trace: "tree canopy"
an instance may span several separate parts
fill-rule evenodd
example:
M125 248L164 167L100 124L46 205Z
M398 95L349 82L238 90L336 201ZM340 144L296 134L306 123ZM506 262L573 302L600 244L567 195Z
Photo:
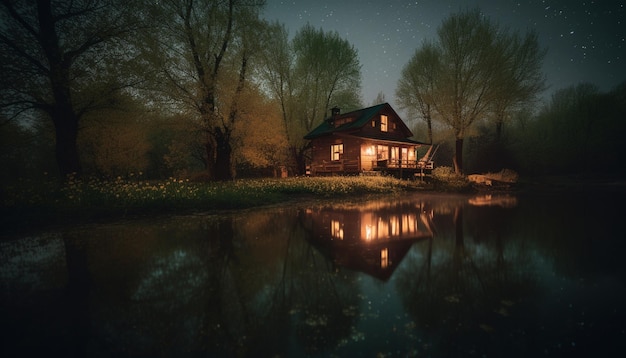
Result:
M85 113L115 105L115 94L132 83L137 77L139 70L119 77L114 74L133 58L133 54L126 42L140 26L134 5L115 0L71 1L73 2L42 0L24 2L2 0L0 7L0 59L2 63L0 75L4 78L0 87L0 109L7 120L36 118L41 112L54 123L57 163L61 175L81 172L77 143L80 119Z
M327 32L307 24L298 31L291 42L288 41L288 34L282 25L275 24L270 33L272 40L268 41L264 58L263 78L272 96L280 102L290 147L298 172L304 171L304 154L307 144L302 138L326 117L331 107L336 106L347 110L360 107L361 69L357 50L346 40L341 38L337 32Z
M509 112L518 106L531 100L543 89L544 79L540 72L541 64L545 51L540 50L536 34L530 33L523 36L494 24L477 9L454 14L445 19L437 31L438 36L436 42L424 42L404 68L397 89L400 106L417 113L429 124L429 136L432 141L430 120L437 119L452 130L455 140L454 166L456 172L463 172L463 141L476 121L492 117L500 129Z

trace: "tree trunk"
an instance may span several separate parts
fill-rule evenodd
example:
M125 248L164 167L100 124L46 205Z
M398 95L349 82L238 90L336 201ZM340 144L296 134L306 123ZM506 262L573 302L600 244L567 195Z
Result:
M215 176L215 147L212 141L209 133L206 134L207 138L204 144L206 156L205 168L209 179L213 179Z
M297 175L304 175L306 171L306 165L305 150L303 149L298 148L294 146L291 146L291 151L293 159L296 165L295 171Z
M233 179L232 172L232 149L230 141L230 133L219 128L217 128L215 132L216 145L215 168L215 180L227 181Z
M49 65L49 81L54 100L52 107L48 112L55 126L56 146L56 158L60 176L64 178L71 174L80 176L82 174L77 145L79 115L73 110L70 87L70 68L72 61L72 56L63 55L55 26L55 18L52 11L52 6L49 1L39 0L37 4L37 17L41 35L39 40Z
M455 143L455 154L453 158L454 167L456 175L457 174L462 174L463 168L463 138L456 138Z
M77 144L78 130L78 117L70 109L57 111L54 115L53 121L55 125L56 144L55 148L56 152L56 159L61 177L65 178L69 175L75 175L80 176L82 173L78 152Z
M433 133L432 124L432 120L429 116L426 121L427 123L428 138L429 144L433 145Z
M496 141L499 142L500 142L502 134L503 126L503 119L499 117L496 121Z

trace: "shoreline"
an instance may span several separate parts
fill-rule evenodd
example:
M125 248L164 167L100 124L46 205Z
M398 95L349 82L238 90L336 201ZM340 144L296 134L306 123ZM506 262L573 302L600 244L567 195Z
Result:
M356 201L369 200L382 196L423 194L438 197L459 196L468 197L487 194L504 195L515 195L573 193L626 193L626 180L618 179L579 178L571 177L543 177L541 178L524 178L514 185L500 186L472 185L470 190L457 191L449 190L439 190L431 186L406 185L387 191L361 189L354 193L334 192L330 191L321 193L306 192L270 191L264 193L254 192L254 198L243 196L228 198L213 202L191 201L169 206L159 202L150 203L139 206L130 206L116 205L105 207L98 207L89 205L66 207L52 205L42 206L2 207L0 223L3 228L0 234L0 242L16 236L44 230L60 230L64 227L78 225L108 223L126 220L134 220L150 217L160 217L176 215L213 214L222 214L287 205L352 200Z

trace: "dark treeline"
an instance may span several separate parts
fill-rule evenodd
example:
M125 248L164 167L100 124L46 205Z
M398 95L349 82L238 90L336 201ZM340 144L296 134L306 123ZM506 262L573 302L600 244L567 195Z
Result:
M626 81L609 92L602 92L593 84L585 83L558 90L552 95L551 99L534 112L529 109L516 112L500 139L496 136L494 128L486 123L482 123L476 127L476 131L467 148L468 172L496 171L505 168L511 168L526 176L559 175L572 175L622 177L626 174L626 157L622 137L626 127Z

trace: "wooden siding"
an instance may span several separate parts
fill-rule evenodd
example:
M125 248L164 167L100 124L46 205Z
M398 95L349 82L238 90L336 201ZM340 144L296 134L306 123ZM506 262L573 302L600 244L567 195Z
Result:
M391 140L401 140L407 137L406 133L402 131L403 126L398 123L399 119L391 114L379 113L367 124L360 130L359 134L366 136L374 136L378 137L383 136ZM387 131L385 132L381 131L380 123L381 121L381 115L387 115L388 119Z
M344 173L348 174L353 173L355 174L361 172L360 161L360 152L361 154L360 142L357 138L330 136L324 138L320 138L313 141L312 150L312 157L311 174L316 175L339 174ZM332 160L331 153L331 145L343 144L343 153L338 160Z
M422 144L408 139L412 136L411 132L389 104L385 103L342 115L335 113L315 129L304 137L311 140L311 163L306 174L315 175L352 174L379 170L402 176L408 176L424 168L418 160L419 156L416 149ZM340 155L333 155L331 147L341 144L343 149ZM381 120L384 115L386 119L386 127L384 131L381 127Z
M418 160L419 154L416 145L392 143L347 136L331 136L323 138L313 140L312 153L311 175L355 174L367 171L389 171L406 170L410 173L424 168ZM338 160L332 160L331 153L331 145L343 144L343 153ZM387 156L378 156L378 148L386 148ZM398 155L392 156L392 148L397 148ZM409 151L413 150L414 154L408 155Z

